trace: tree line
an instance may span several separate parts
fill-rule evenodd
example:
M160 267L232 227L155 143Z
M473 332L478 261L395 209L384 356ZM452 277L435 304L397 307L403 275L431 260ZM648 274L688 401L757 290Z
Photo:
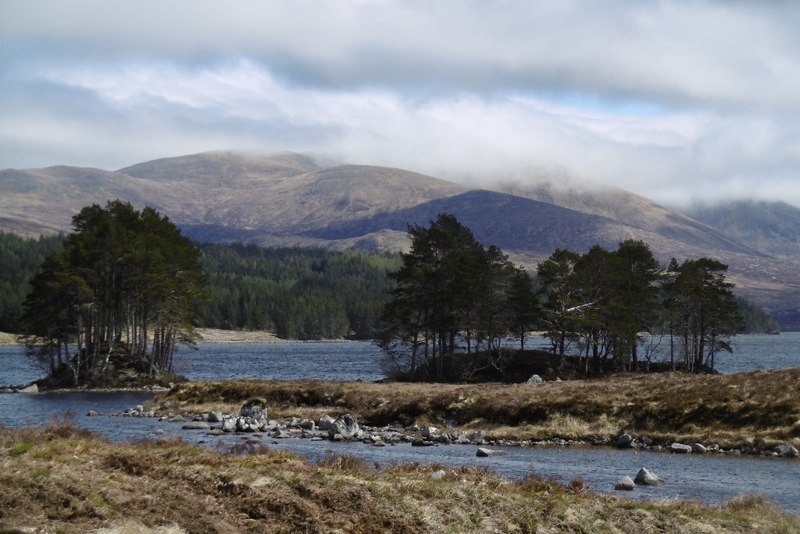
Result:
M201 324L217 328L234 329L268 330L285 339L372 339L379 328L381 312L393 284L387 274L399 267L399 256L370 254L353 251L333 252L320 249L285 248L265 248L252 245L200 244L203 268L207 276L210 299L199 308L198 314Z
M93 365L121 339L134 339L135 353L145 362L154 348L153 370L168 363L175 344L192 336L160 329L160 338L153 338L151 301L169 311L168 301L159 301L189 270L198 295L201 277L205 282L206 299L192 298L190 314L174 310L162 313L160 320L216 328L269 330L286 339L376 338L401 368L446 366L440 355L496 349L512 337L522 349L531 330L546 330L554 353L562 356L580 354L587 372L611 366L630 368L649 364L652 354L638 340L639 331L668 334L673 364L692 369L713 365L713 355L725 348L734 308L746 319L743 331L778 331L775 321L741 299L730 305L730 286L724 281L725 266L704 258L659 268L645 244L628 240L612 252L596 246L584 254L559 249L531 274L513 265L497 247L484 247L452 216L442 215L428 227L410 227L411 250L403 256L288 248L271 249L244 245L192 245L172 224L149 208L141 211L116 201L105 208L88 207L76 218L74 235L28 239L0 232L0 331L31 334L56 365L67 360L77 342L87 357L80 366ZM720 317L709 315L709 310L728 310ZM23 315L23 302L30 293L31 302ZM179 268L182 261L191 263L188 270ZM703 283L715 289L706 295Z
M730 350L729 337L744 328L731 284L723 277L728 266L707 257L678 263L674 258L668 267L661 268L645 242L626 239L613 252L596 245L583 254L560 248L538 265L535 278L510 262L507 256L494 246L486 248L453 215L441 214L427 227L410 226L411 250L402 255L402 267L390 276L397 282L384 312L384 326L377 339L386 355L389 373L432 379L452 379L455 354L497 350L506 338L515 337L523 350L527 331L542 328L562 366L568 353L577 356L587 375L612 370L648 368L653 353L643 350L640 332L665 333L669 336L671 365L695 371L714 367L714 356L721 350Z

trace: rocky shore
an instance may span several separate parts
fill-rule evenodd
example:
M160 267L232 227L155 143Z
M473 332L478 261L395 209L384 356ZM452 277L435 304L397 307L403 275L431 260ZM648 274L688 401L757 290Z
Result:
M146 409L141 404L116 415L134 417L153 417L165 422L180 423L184 430L201 431L210 436L232 433L252 434L253 439L273 439L301 438L316 441L356 441L378 447L400 443L409 443L414 446L461 445L504 447L578 447L595 446L642 450L680 454L709 454L754 455L789 458L800 458L797 448L787 443L782 443L769 448L756 446L736 448L725 448L716 443L702 443L658 442L645 435L634 435L625 431L614 439L600 438L589 440L555 438L551 439L494 439L487 430L465 429L414 424L409 426L389 425L379 427L360 424L356 415L349 413L335 417L325 414L316 419L290 416L279 420L269 418L267 403L262 399L250 399L235 413L225 414L219 410L197 413L180 411L182 402L168 400L159 406Z

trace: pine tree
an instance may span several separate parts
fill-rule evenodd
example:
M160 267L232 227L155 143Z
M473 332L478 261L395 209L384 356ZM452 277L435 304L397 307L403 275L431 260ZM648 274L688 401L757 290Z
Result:
M197 250L166 217L162 217L150 207L138 212L127 202L112 201L104 208L94 205L85 208L73 218L74 232L66 238L63 249L48 257L41 270L31 281L32 290L24 304L23 320L25 327L21 336L31 354L45 355L51 360L51 375L61 365L68 366L74 384L98 379L113 365L128 365L151 376L171 371L173 354L177 345L194 343L194 308L203 295L203 278Z

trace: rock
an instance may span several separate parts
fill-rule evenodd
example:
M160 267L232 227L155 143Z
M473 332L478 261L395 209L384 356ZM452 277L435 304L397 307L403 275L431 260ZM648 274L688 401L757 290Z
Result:
M204 421L192 421L183 424L181 429L188 430L209 430L210 427L208 423Z
M691 446L675 442L669 446L668 451L675 453L687 454L692 452L692 448Z
M691 446L692 452L696 454L702 454L707 452L707 448L703 445L699 443L693 443Z
M616 490L633 491L636 487L635 481L628 476L622 476L615 484L614 489Z
M222 422L223 420L223 415L221 411L212 411L208 413L207 418L208 422L215 423Z
M435 442L421 439L414 439L411 443L412 446L417 447L422 447L435 446Z
M234 432L236 429L236 419L229 417L225 417L222 422L222 428L223 432Z
M327 431L329 430L335 421L335 419L328 415L323 415L319 420L317 425L320 430Z
M477 457L484 457L504 455L505 451L500 450L496 450L483 447L478 447L476 454Z
M446 472L443 470L438 470L431 473L430 477L435 480L441 480L446 476Z
M527 380L527 384L539 384L544 382L543 378L539 375L538 374L534 374Z
M328 430L329 437L333 439L338 435L345 439L351 439L358 438L361 433L361 431L355 417L351 414L347 414L336 419Z
M658 485L664 482L663 480L647 468L641 468L635 477L634 483L638 485Z
M32 384L24 388L18 390L19 393L38 393L39 391L37 384Z
M299 422L299 426L301 429L308 430L315 430L316 426L315 422L313 420L307 419L303 419Z
M483 431L477 431L472 433L469 437L469 439L472 443L477 444L483 444L485 441L485 432Z
M616 446L620 448L627 448L632 447L634 440L633 436L628 433L624 433L618 437L616 441Z
M787 457L796 458L799 456L798 449L790 445L786 444L782 444L775 447L774 450L777 454L783 457Z
M89 410L87 413L87 416L92 417L101 415L96 411L94 410Z
M266 400L255 398L247 401L240 409L240 416L252 418L258 420L263 419L266 423L267 417Z
M438 434L438 428L431 426L426 426L421 428L420 433L423 438L430 439L435 438Z

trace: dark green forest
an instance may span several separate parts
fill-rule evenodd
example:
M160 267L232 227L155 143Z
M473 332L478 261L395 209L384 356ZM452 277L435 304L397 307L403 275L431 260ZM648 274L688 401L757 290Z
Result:
M333 252L316 249L284 248L265 248L235 244L230 245L206 244L201 246L200 261L208 280L206 290L210 297L197 311L202 326L229 329L266 329L285 339L374 338L383 308L395 283L387 274L401 268L400 256L367 254L353 251ZM12 234L0 233L0 331L15 333L21 332L22 303L30 290L29 281L48 255L61 248L64 237L53 236L36 239L26 239ZM742 300L738 300L741 314L745 320L744 331L750 333L778 331L775 321L758 308Z
M201 323L210 327L229 329L268 330L285 339L330 339L341 338L370 339L378 329L381 313L393 283L387 274L400 266L399 256L367 254L353 251L333 252L317 249L285 248L265 248L235 244L229 245L201 244L202 261L208 280L207 290L211 297L200 312Z
M35 239L27 239L13 234L0 232L0 331L18 333L21 328L22 304L30 290L29 280L36 271L40 269L46 257L62 248L64 236L52 236Z

